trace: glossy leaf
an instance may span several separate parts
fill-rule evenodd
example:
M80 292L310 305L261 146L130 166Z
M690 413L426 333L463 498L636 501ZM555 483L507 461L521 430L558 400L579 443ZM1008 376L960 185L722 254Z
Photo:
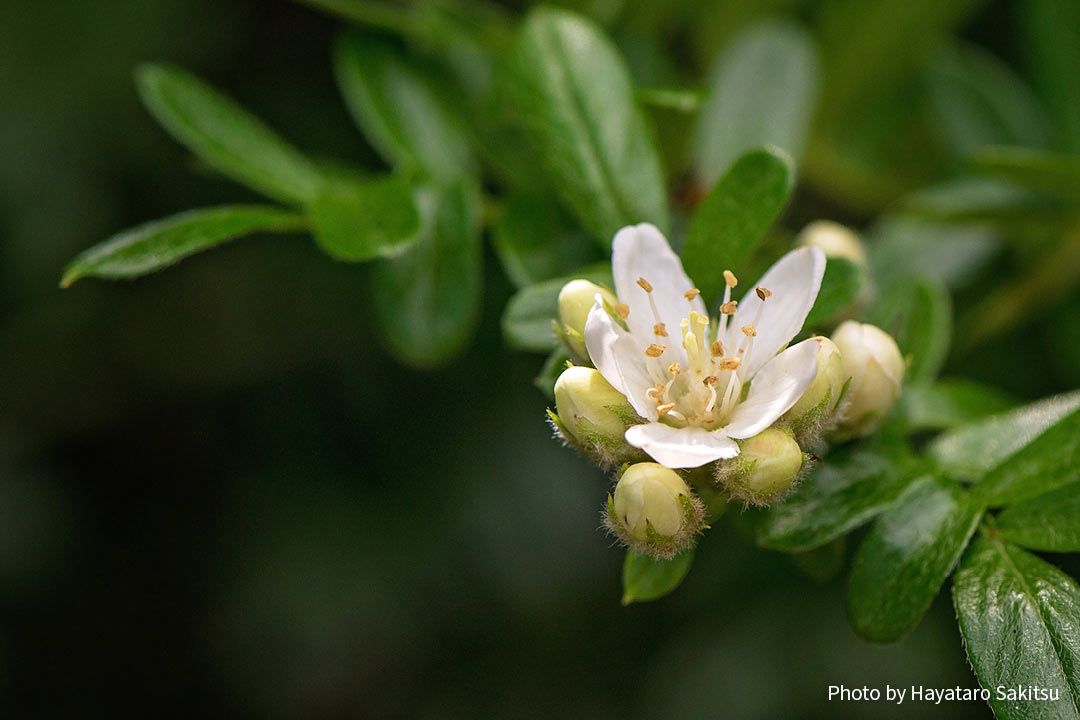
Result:
M451 183L475 172L476 167L465 128L448 101L437 92L433 83L420 69L411 65L392 47L371 37L358 33L347 33L338 44L335 53L335 68L339 89L352 116L369 141L388 163L406 171L419 170L439 183Z
M952 304L950 296L944 288L930 280L924 278L896 284L881 297L870 314L871 321L894 336L901 351L908 360L907 378L912 381L929 381L936 377L946 359L952 334Z
M558 316L558 295L563 286L572 279L583 278L610 288L613 284L609 266L602 265L584 269L572 275L547 280L524 288L511 297L503 314L502 323L504 336L510 345L519 349L538 352L548 352L558 347L559 342L552 325Z
M813 42L808 32L795 22L767 21L748 28L732 39L728 47L716 60L710 72L708 98L701 110L695 136L695 163L702 180L709 187L725 173L734 161L748 150L761 145L774 145L798 159L810 128L816 98L819 69Z
M465 347L478 321L481 300L482 252L479 222L479 192L471 183L447 188L425 188L417 192L416 201L421 216L421 229L413 246L396 258L381 261L372 267L373 306L380 331L390 349L403 360L417 367L431 367L447 361Z
M305 228L304 219L294 213L268 206L224 206L185 212L124 231L78 255L65 269L61 283L66 288L82 277L96 277L112 279L138 277L167 267L190 255L216 246L231 239L256 232L291 232Z
M1058 395L973 423L961 426L940 435L928 446L928 455L944 469L959 476L978 478L1037 437L1049 427L1080 406L1080 391Z
M1002 537L1017 544L1037 550L1053 552L1080 552L1080 481L1076 481L1008 508L996 517L996 529Z
M232 99L185 71L164 65L143 65L136 74L138 88L143 101L154 116L165 129L209 165L223 174L272 198L288 203L303 203L313 198L321 183L318 172L302 154Z
M685 269L710 304L720 297L724 286L723 269L739 271L768 229L780 214L791 192L794 181L792 163L785 153L774 148L759 148L743 154L713 187L691 220L682 254Z
M882 514L856 554L849 580L847 599L848 616L859 635L873 642L893 642L899 640L919 622L962 553L982 515L982 507L976 498L951 482L934 477L926 477L912 485L891 509Z
M494 230L493 244L503 266L512 282L520 288L551 278L568 274L578 267L599 261L602 255L592 240L575 227L572 221L564 215L561 209L548 201L528 196L516 196L508 202Z
M864 283L864 272L857 264L845 258L828 258L821 286L814 305L803 324L807 328L814 328L827 321L852 304L859 295Z
M895 420L908 432L951 429L1009 410L1015 403L1007 396L995 388L971 381L959 379L941 380L931 385L923 384L913 384L905 386L894 411Z
M340 260L355 262L397 255L404 251L415 238L420 228L420 218L414 202L412 188L401 179L391 178L360 183L340 184L327 184L308 205L308 213L316 240L328 254Z
M628 550L623 569L623 584L624 592L621 603L625 606L635 602L643 602L661 598L677 588L689 571L693 561L694 551L692 547L669 560L660 560Z
M1005 505L1033 497L1080 479L1080 407L1055 422L1038 436L989 472L976 488L985 494L989 503L993 505Z
M962 158L985 146L1013 144L1034 147L1046 146L1048 136L1046 116L1033 92L1006 64L976 46L958 45L938 54L930 66L927 75L931 107L935 112L938 126L954 155Z
M666 192L658 156L633 95L632 83L622 58L597 26L583 17L560 10L541 8L532 10L525 20L514 61L516 107L521 121L563 202L604 247L608 247L616 231L626 225L649 221L666 231L668 223Z
M981 685L991 690L990 704L998 720L1031 720L1035 718L1080 719L1080 590L1074 580L1042 560L1006 542L979 537L966 555L954 579L953 600L968 657ZM1033 686L1058 690L1059 701L1021 701L998 697L997 688L1012 689Z
M912 481L917 471L901 450L849 445L835 450L826 458L823 465L813 470L793 495L769 509L758 529L757 540L762 547L792 552L813 550L871 520L889 507Z

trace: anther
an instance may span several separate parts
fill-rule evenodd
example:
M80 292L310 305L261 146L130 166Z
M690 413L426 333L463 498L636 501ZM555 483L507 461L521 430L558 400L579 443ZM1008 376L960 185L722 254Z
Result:
M741 359L737 357L733 357L729 358L724 358L719 361L719 365L720 369L729 371L737 369L741 364Z
M637 281L638 285L647 292L650 293L653 291L653 287L647 280L640 276Z
M723 274L727 287L732 288L737 286L738 281L735 275L729 270L724 270Z
M665 324L663 323L656 323L653 328L653 334L659 337L667 337L668 335Z
M684 293L686 300L691 302L700 294L700 290L696 288L693 288Z
M667 403L658 406L657 411L659 415L664 415L672 411L675 407L675 403Z
M628 317L629 311L629 307L627 304L619 303L614 306L615 311L619 315L621 319L626 320Z
M763 301L772 296L772 292L762 287L757 287L755 291L759 299Z
M651 344L645 349L644 354L649 357L659 357L665 352L666 348L660 345L653 343L655 344Z
M681 366L678 362L674 362L667 368L667 372L671 375L675 376L680 374L681 370Z
M741 330L746 337L752 337L756 336L756 329L752 323L742 327Z
M720 312L725 315L731 315L735 314L737 305L737 301L730 301L725 303L720 306Z
M711 375L703 379L703 383L707 386L714 386L718 382L719 378Z
M716 340L711 344L710 351L713 356L716 357L722 356L724 351L723 344L720 340Z

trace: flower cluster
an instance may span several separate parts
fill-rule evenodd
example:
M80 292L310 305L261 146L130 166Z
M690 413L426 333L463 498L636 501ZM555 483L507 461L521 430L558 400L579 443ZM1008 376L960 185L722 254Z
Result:
M894 340L880 329L852 321L841 324L831 339L814 336L790 346L815 302L825 269L825 251L811 242L782 256L738 301L739 279L725 269L725 290L716 316L712 316L663 235L651 224L623 228L615 236L612 249L614 292L580 279L566 285L559 296L560 332L575 359L555 384L556 411L548 413L561 438L603 466L620 468L618 483L606 506L605 523L618 538L638 551L665 559L690 546L706 522L705 499L728 498L754 505L769 505L790 491L807 465L808 449L825 433L838 440L872 433L899 393L904 363Z

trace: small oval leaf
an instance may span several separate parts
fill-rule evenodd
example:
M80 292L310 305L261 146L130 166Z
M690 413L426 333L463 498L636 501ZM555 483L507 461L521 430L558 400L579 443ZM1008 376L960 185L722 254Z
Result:
M623 569L623 586L624 592L621 603L625 606L635 602L644 602L661 598L676 589L688 573L693 561L694 549L690 548L668 560L658 560L628 549Z
M350 262L368 261L376 257L392 257L404 251L419 232L420 220L409 184L397 178L389 178L359 183L343 183L327 184L308 205L308 213L317 242L331 257Z

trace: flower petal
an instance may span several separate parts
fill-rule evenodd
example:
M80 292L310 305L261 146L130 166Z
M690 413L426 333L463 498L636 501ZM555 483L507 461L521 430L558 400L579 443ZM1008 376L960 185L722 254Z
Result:
M652 423L634 426L627 429L625 436L628 443L643 450L659 463L672 469L697 467L719 459L734 458L739 452L738 445L721 430L708 431L699 427L675 428L656 422Z
M769 361L754 377L748 395L744 401L737 406L724 430L731 437L739 439L747 438L757 434L769 427L782 415L794 405L814 380L817 370L818 343L811 338L792 346Z
M741 377L750 378L799 332L816 299L825 269L825 255L818 247L804 247L789 252L772 265L756 285L750 287L739 302L724 345L738 348L738 343L745 339L739 329L753 322L756 332L750 358L740 370ZM771 296L763 301L754 292L759 286L771 292Z
M654 384L645 365L646 357L638 342L615 322L603 306L602 297L597 293L596 301L587 318L584 330L586 349L594 365L608 383L625 396L638 414L651 420L657 419L656 403L650 400L645 393Z
M651 294L661 321L665 324L669 337L654 339L658 343L670 349L660 358L665 366L674 361L685 363L685 353L682 348L679 324L691 309L706 315L705 306L699 295L688 302L684 294L695 286L684 271L681 261L671 248L662 233L653 225L645 223L621 229L614 238L612 252L612 268L617 298L631 308L626 322L634 335L647 344L654 341L653 329L656 319L649 303L649 293L637 284L640 277L646 279L653 289Z

